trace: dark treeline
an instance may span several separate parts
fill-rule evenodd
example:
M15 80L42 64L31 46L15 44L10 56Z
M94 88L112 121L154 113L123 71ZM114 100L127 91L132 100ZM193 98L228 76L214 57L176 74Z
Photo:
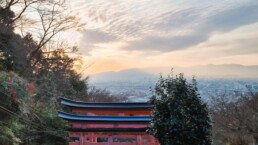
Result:
M69 29L81 29L83 25L80 20L69 12L65 1L33 0L0 0L0 144L7 145L63 145L67 143L68 139L65 130L67 123L57 117L57 110L61 109L56 100L60 97L66 97L71 99L92 102L107 102L124 101L125 98L114 97L107 91L94 88L89 89L87 83L87 78L83 78L77 66L83 66L82 62L82 58L77 52L76 46L71 46L64 41L57 39L58 34Z

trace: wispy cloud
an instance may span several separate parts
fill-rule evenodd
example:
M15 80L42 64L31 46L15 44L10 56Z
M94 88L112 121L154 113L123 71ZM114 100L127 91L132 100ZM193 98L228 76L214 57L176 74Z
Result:
M111 41L114 41L118 38L114 35L111 35L110 33L102 31L89 29L83 32L83 37L81 39L82 42L87 43L94 43L92 44L97 43L95 44L100 43L107 43Z
M159 30L166 30L170 33L169 29L173 32L171 29L179 29L176 35L171 34L172 36L161 35L159 36L151 36L143 37L142 39L130 42L128 46L124 49L131 50L150 50L163 52L167 52L182 49L189 48L197 45L204 42L210 38L214 33L224 33L246 25L258 22L258 2L254 3L250 3L223 11L215 14L209 15L208 16L193 9L183 10L179 12L175 13L171 13L167 23L163 23L159 25L161 29ZM188 30L185 35L183 30ZM180 34L180 29L183 29L182 31Z
M112 44L124 44L119 47L121 52L133 52L138 52L151 54L156 55L169 54L173 52L177 53L183 51L203 49L205 46L207 50L202 53L209 53L208 49L213 49L212 52L217 47L222 48L217 50L216 54L225 55L245 55L251 53L257 53L257 35L251 38L242 37L237 39L231 35L242 35L242 32L235 32L231 34L232 31L247 26L258 23L258 0L227 0L223 1L213 0L206 1L200 0L179 0L160 0L156 1L150 0L133 1L123 0L114 0L110 1L102 0L87 1L81 0L72 3L73 7L87 24L84 32L82 32L81 42L79 47L82 52L86 54L101 51L101 49L108 49L112 50ZM215 41L211 38L216 35L220 37L225 36L231 37L224 41ZM113 51L118 51L117 47Z

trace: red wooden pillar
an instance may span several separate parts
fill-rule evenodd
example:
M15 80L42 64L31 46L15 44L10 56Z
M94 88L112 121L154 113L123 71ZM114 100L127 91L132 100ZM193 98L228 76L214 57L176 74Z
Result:
M137 135L137 145L142 145L142 139L141 135Z
M113 141L113 137L111 136L112 135L108 136L108 145L112 145Z
M151 145L155 145L155 138L153 136L149 135L149 140L151 144Z
M80 141L79 145L84 145L84 136L80 136Z
M96 143L97 141L97 137L93 134L95 133L91 133L90 136L90 142L92 143Z

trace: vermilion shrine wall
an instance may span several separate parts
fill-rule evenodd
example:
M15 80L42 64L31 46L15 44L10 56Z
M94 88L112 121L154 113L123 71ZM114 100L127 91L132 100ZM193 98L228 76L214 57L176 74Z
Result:
M147 134L145 131L148 125L148 121L150 117L151 109L147 103L138 104L136 103L125 103L123 107L123 103L115 104L101 104L101 108L100 105L96 103L95 104L89 103L77 102L65 99L61 100L61 104L70 107L73 113L66 116L66 113L62 113L58 116L70 121L71 127L68 131L69 137L74 138L74 141L69 143L69 145L159 145L158 141L151 135ZM101 119L103 116L103 120Z

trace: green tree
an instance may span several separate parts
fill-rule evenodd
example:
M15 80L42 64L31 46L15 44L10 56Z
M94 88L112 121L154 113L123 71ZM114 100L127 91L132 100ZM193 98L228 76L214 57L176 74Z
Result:
M28 34L23 38L19 35L14 33L15 25L13 21L15 17L15 13L9 9L1 7L1 4L0 7L0 70L9 71L13 71L18 72L25 68L26 62L26 60L27 50L31 48L29 42L27 45L28 38L31 36Z
M211 123L208 111L207 104L203 103L198 93L197 84L196 80L193 78L191 83L188 83L183 74L180 74L175 76L170 75L165 79L161 76L157 84L156 84L154 96L151 98L150 102L154 105L154 109L152 113L152 119L149 126L147 132L155 136L159 141L163 145L188 145L192 144L197 145L211 145Z
M20 131L23 127L23 126L20 121L20 120L24 121L28 121L23 117L28 115L28 107L27 103L29 98L29 95L27 85L27 81L21 78L17 75L13 73L9 73L1 72L0 70L0 125L0 144L7 145L17 145L21 143L20 132Z
M36 97L33 84L29 83L24 79L20 77L16 74L11 72L8 73L0 71L0 135L0 145L58 145L62 145L67 144L68 140L67 133L65 129L68 123L60 118L57 117L57 106L56 102L52 101L47 104L40 102L35 102L32 98Z

